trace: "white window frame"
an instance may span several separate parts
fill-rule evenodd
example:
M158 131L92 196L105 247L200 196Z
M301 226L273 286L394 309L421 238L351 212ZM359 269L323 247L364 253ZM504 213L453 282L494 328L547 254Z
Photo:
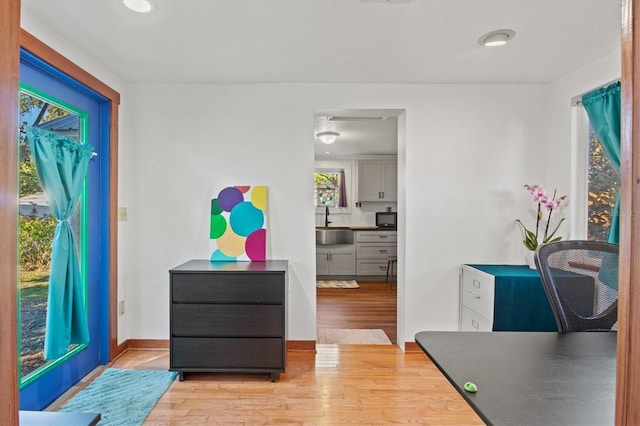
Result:
M570 235L575 239L586 239L588 226L588 170L589 158L588 127L589 123L587 114L582 105L576 102L572 107L571 117L572 127L571 149L572 153L571 164L571 174L572 178L569 208L569 214L572 219L570 222Z

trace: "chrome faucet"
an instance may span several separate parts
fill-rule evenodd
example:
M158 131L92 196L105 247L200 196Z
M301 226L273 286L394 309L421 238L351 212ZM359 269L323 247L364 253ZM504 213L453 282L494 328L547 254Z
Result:
M325 227L328 227L331 222L332 224L332 222L328 220L328 216L330 215L329 210L329 206L325 206Z

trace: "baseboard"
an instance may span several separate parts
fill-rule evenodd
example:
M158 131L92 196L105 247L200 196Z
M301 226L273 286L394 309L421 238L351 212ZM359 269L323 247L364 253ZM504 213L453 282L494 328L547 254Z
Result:
M156 339L130 339L126 342L128 342L128 349L169 349L169 339L164 340Z
M130 339L118 345L118 355L125 351L127 349L169 349L169 340L151 339ZM308 340L291 340L287 342L287 351L311 352L315 352L316 348L316 341Z
M121 355L127 350L128 346L128 341L125 341L116 346L114 353L111 354L111 360L113 360L117 358Z
M300 352L316 352L316 340L301 340L303 341L298 340L294 341L290 339L287 343L287 351L289 352L293 351Z
M422 350L416 342L405 342L405 347L404 349L405 353L420 353L424 352Z

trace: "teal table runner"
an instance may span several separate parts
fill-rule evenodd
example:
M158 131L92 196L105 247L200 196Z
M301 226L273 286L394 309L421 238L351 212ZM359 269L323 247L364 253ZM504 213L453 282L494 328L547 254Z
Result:
M557 325L542 284L539 273L525 265L492 265L470 264L470 266L495 277L493 331L558 331Z

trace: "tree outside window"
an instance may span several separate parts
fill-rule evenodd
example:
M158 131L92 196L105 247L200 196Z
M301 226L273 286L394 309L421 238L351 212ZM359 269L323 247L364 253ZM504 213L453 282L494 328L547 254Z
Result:
M604 151L597 137L589 124L588 134L589 142L588 192L587 207L588 220L587 229L587 238L590 240L607 241L609 230L611 225L612 215L620 186L620 176L617 170L613 166L607 155Z

